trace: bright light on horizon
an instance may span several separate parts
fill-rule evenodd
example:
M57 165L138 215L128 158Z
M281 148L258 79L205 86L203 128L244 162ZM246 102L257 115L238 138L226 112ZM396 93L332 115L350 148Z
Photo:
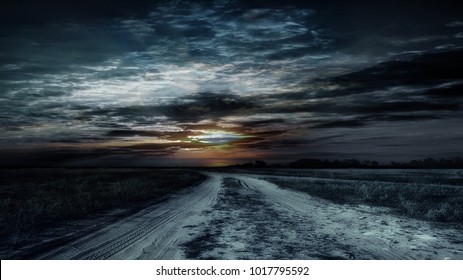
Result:
M187 137L193 141L197 141L201 143L208 144L213 144L218 145L225 144L230 142L239 140L247 137L247 136L232 132L223 131L217 130L207 130L201 135L189 136Z

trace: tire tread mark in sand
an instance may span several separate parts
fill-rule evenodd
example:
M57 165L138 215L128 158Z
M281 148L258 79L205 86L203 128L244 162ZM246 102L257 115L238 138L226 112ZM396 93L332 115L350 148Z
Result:
M190 202L189 204L185 205L180 210L170 211L162 216L151 219L152 220L142 222L136 226L137 228L129 231L111 240L99 244L80 253L71 259L83 259L87 260L94 259L106 259L141 239L145 236L161 227L166 223L174 219L190 208L194 203Z
M60 259L107 259L113 257L120 258L121 254L126 254L133 247L144 242L152 242L152 240L166 240L164 234L169 231L174 230L176 226L180 226L190 212L195 213L201 210L202 207L207 207L210 203L214 203L214 198L218 189L215 176L204 182L198 187L185 192L159 206L155 205L149 207L136 214L99 231L94 234L86 236L69 245L50 252L41 257L47 259L59 258ZM131 252L129 256L139 256L139 250L145 250L141 247L135 251Z
M139 228L125 233L123 235L116 238L100 244L94 247L88 249L74 256L72 259L82 259L86 260L99 259L106 259L134 243L155 230L171 219L175 218L176 215L170 215L160 220L159 221L159 217L155 218L148 222L144 222L137 226Z
M313 225L304 217L295 213L289 214L285 211L278 211L282 208L275 208L273 202L269 202L258 190L259 187L244 181L226 177L224 181L223 192L220 196L220 202L214 208L210 222L202 234L184 245L186 256L192 259L345 259L354 258L348 253L351 248L346 244L343 249L336 250L342 245L337 243L335 237L324 235L314 235Z
M361 236L358 236L346 229L341 233L350 240L358 240L355 244L355 249L357 258L378 259L413 259L410 257L404 255L400 253L382 248L373 247L365 244L359 240ZM301 209L300 207L296 207L296 205L303 205L300 202L295 200L293 204L291 200L287 200L288 198L292 198L296 199L299 195L306 196L306 194L300 193L294 191L281 188L275 185L277 189L272 190L277 193L279 197L283 197L287 198L283 200L279 199L275 199L271 200L276 203L280 206L290 211L295 211L307 215L306 210L308 209ZM245 180L249 181L245 185L252 186L257 190L262 191L265 189L257 187L257 183L262 180L252 179L242 176L238 178L244 182ZM269 195L264 192L263 191L263 195ZM274 198L278 196L272 195L273 199ZM310 200L306 200L308 201L304 203L309 203ZM268 183L267 181L264 182Z

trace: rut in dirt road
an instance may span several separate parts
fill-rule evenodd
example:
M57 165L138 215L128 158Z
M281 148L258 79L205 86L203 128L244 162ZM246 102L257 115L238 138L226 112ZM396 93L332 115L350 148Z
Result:
M254 175L240 175L224 174L223 186L217 203L208 214L210 222L205 227L201 235L184 244L186 257L204 259L379 259L463 259L463 251L462 234L461 230L450 228L440 228L431 223L397 215L392 209L365 205L336 204L304 193L279 187Z
M326 234L316 234L315 224L311 222L310 216L294 214L290 215L284 211L279 211L274 207L273 202L267 200L261 192L251 187L243 180L238 180L226 177L223 182L223 189L219 196L218 203L213 206L213 210L210 214L212 218L208 226L202 235L185 244L186 257L196 259L325 259L347 259L352 257L349 252L353 250L350 246L337 243L335 236L330 236Z
M220 185L220 178L216 176L211 176L205 182L198 186L183 192L163 203L154 205L143 210L138 213L83 237L69 244L42 255L39 259L135 259L139 258L160 259L170 259L183 258L179 245L188 237L188 230L184 227L194 219L201 220L201 213L215 204Z

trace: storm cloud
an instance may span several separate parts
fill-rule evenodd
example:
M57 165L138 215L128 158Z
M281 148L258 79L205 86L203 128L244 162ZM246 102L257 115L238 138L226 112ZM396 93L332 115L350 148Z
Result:
M419 157L461 155L462 149L455 139L461 136L463 73L463 20L459 1L406 1L256 1L93 1L22 1L3 2L0 12L0 155L4 160L15 155L32 164L35 158L51 158L42 162L72 162L72 158L115 160L119 158L149 159L159 165L187 159L199 165L206 158L228 158L231 163L256 158L278 161L286 161L305 156L342 158L348 154L379 161L410 159ZM214 139L208 143L197 139Z

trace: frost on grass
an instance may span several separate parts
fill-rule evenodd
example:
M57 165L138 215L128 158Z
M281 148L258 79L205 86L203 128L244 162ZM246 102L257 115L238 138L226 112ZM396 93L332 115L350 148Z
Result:
M402 214L412 217L431 221L453 223L463 225L463 185L457 185L463 182L463 174L454 170L445 171L441 170L434 170L426 172L422 170L390 170L382 171L372 170L368 173L364 170L322 170L316 171L312 170L306 171L306 176L302 176L304 171L287 170L286 174L291 176L285 176L280 171L279 176L265 177L265 179L282 187L301 191L333 202L340 203L362 204L388 207L398 211Z
M120 211L122 217L149 203L161 200L184 189L198 184L206 178L203 174L186 170L123 169L11 169L9 170L0 170L0 221L2 225L0 229L0 252L6 252L28 245L33 242L37 242L37 234L47 229L74 221L91 217L99 213L103 214L118 209L124 209L128 211Z

